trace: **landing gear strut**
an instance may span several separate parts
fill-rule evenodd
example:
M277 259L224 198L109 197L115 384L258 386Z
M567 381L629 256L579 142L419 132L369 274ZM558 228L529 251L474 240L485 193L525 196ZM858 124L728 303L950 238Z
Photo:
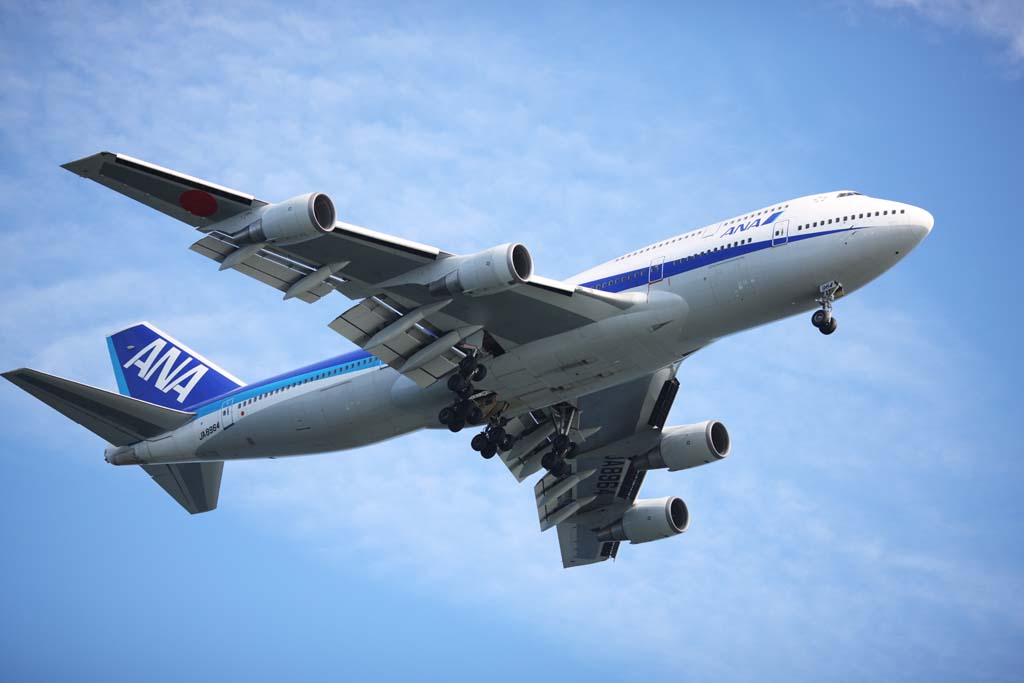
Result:
M837 319L833 317L832 312L834 300L842 295L842 284L834 280L820 286L819 291L821 295L815 300L822 308L812 313L811 322L823 335L831 335L837 328Z

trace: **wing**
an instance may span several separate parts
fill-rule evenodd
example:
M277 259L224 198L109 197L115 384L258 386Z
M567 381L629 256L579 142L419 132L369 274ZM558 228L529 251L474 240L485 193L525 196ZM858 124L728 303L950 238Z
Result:
M569 432L578 446L575 459L566 462L570 468L559 478L548 472L533 486L542 532L556 526L564 568L603 561L617 555L619 542L600 542L597 532L620 519L627 508L635 501L646 472L635 464L634 459L657 447L661 431L680 385L675 377L678 366L674 365L642 378L582 397L576 407L576 421ZM550 446L550 438L556 431L557 416L548 411L534 411L507 428L519 437L516 446L500 457L520 482L541 468L540 459Z
M311 304L335 290L359 302L329 323L331 328L425 387L450 372L464 355L462 343L469 342L498 354L528 342L565 332L617 314L637 303L634 296L602 292L533 275L519 286L482 296L454 294L439 300L415 275L442 272L459 257L434 247L338 221L331 231L304 241L286 244L245 241L243 228L259 219L260 211L272 205L255 197L123 155L103 152L64 165L68 169L199 229L205 235L192 245L192 250L283 292L286 298L297 298Z

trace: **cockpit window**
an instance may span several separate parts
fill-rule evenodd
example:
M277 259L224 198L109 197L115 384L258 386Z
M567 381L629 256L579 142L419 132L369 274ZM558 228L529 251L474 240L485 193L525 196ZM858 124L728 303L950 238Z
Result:
M844 197L848 196L861 195L861 193L853 191L845 191L847 192L842 192L838 193L837 197Z

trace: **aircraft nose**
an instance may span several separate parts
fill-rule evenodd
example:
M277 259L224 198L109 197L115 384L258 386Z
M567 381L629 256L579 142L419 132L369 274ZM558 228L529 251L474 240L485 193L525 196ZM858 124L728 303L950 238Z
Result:
M934 225L934 216L928 211L919 207L910 207L908 211L909 227L915 239L916 243L920 243L931 231Z

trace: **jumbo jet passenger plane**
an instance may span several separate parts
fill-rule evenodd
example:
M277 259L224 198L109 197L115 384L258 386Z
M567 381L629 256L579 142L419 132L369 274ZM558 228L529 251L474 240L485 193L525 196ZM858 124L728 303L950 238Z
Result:
M102 152L63 166L195 228L202 234L191 250L308 304L336 291L357 302L328 325L360 349L248 385L149 323L138 323L107 338L120 395L26 368L4 373L4 377L109 442L104 457L113 465L139 465L191 514L216 508L224 461L347 450L423 428L479 428L471 446L485 458L499 457L518 482L544 470L533 488L542 531L555 527L565 568L616 558L620 542L643 543L681 534L689 525L688 507L677 497L639 499L638 493L649 469L681 470L716 461L731 453L728 429L716 419L683 426L665 426L679 383L675 376L683 360L721 337L812 309L811 323L825 336L836 331L833 303L887 271L922 241L933 226L933 216L919 207L840 190L782 201L648 245L561 282L534 274L531 252L519 243L502 244L475 254L456 254L336 220L335 206L325 193L309 193L277 204L119 154Z

